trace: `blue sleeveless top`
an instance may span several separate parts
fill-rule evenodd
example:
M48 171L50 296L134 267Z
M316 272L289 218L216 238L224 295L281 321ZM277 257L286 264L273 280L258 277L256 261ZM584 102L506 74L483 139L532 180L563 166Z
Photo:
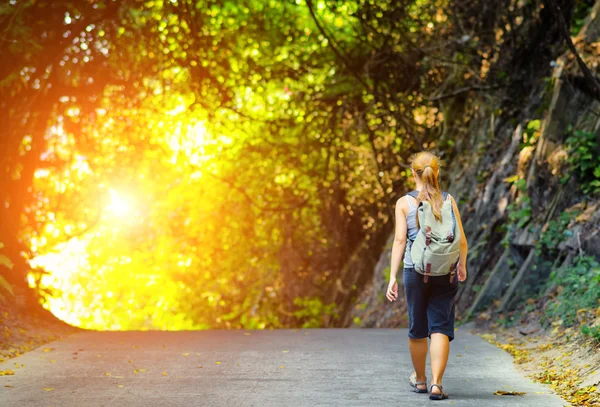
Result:
M411 197L405 196L409 204L410 209L407 215L407 235L408 237L404 255L403 264L403 268L410 268L414 267L411 256L411 251L412 243L416 237L418 232L417 221L416 217L417 209L415 205L412 201Z

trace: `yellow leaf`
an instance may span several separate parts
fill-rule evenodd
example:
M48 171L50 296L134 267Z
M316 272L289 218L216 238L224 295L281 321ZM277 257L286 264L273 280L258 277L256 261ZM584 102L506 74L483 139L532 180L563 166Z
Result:
M43 389L46 391L53 391L54 389L55 388L47 387Z
M189 353L182 353L183 356L188 356L191 354Z
M14 375L14 372L11 370L6 370L4 371L0 371L0 376L3 376Z
M118 383L117 387L121 388L125 387L123 385L119 384Z
M164 376L167 376L167 372L162 372L163 377Z
M54 363L57 361L55 360L50 360L50 363Z
M140 372L136 369L135 368L133 372L135 373L133 374L137 374Z
M104 372L105 375L109 377L111 376L111 373L109 372Z
M286 353L290 352L288 351L290 350L284 350L281 352Z
M148 370L146 369L139 369L139 372L145 372Z
M496 395L499 395L522 396L526 394L526 392L507 391L499 390L493 393Z
M49 352L55 349L53 348L45 348L44 347L43 352Z
M219 361L217 361L216 364L219 365L222 363Z
M284 365L281 365L280 368L283 369L284 367Z

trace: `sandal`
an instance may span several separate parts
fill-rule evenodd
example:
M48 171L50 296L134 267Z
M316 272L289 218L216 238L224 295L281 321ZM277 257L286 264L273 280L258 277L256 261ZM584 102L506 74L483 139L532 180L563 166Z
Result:
M427 393L427 388L421 389L416 386L421 385L427 385L427 381L421 382L417 382L416 379L416 372L413 372L410 377L409 381L410 385L415 389L413 391L416 393Z
M442 400L447 399L449 398L448 394L443 392L443 387L437 384L431 384L430 389L430 397L429 395L430 400ZM439 388L440 392L440 394L433 394L432 392L433 386L435 386Z

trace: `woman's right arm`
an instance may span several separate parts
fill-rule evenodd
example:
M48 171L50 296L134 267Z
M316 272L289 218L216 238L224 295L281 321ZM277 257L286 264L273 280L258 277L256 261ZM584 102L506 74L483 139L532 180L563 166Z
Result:
M467 276L466 266L467 262L468 246L467 238L466 237L457 205L453 197L451 196L452 203L461 235L460 247L459 270L459 281L465 281Z

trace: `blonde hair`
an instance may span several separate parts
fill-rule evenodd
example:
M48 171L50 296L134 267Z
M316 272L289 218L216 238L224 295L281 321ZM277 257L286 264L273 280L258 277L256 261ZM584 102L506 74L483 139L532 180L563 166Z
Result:
M443 202L442 193L440 189L438 180L439 170L439 158L432 153L427 151L423 151L413 156L411 170L421 181L423 186L417 198L417 208L421 201L426 201L430 203L434 217L439 221L442 221L441 207ZM418 216L417 221L418 224Z

